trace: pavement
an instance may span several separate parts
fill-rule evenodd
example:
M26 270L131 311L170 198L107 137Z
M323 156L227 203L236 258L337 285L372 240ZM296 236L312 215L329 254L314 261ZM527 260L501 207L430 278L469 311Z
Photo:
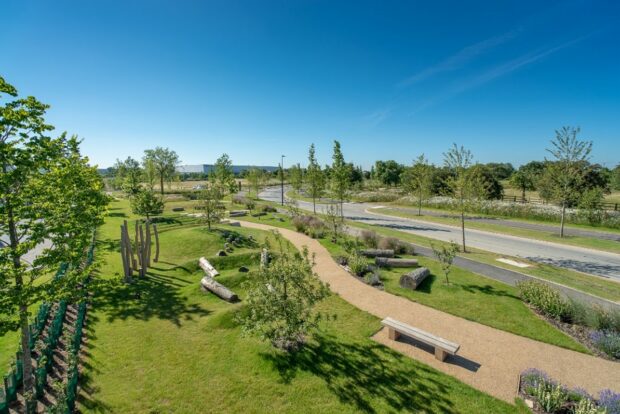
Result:
M559 225L551 225L536 223L531 223L501 218L473 216L470 215L464 220L473 222L499 225L507 227L545 232L552 234L559 234ZM603 240L620 241L620 233L615 233L583 229L565 226L564 230L564 234L568 236L573 236L595 238ZM433 210L427 210L423 208L422 214L428 216L442 218L459 218L461 216ZM418 212L418 208L400 207L394 207L390 206L390 209L408 214L416 215ZM620 250L620 244L619 242L618 247Z
M458 355L448 357L444 363L434 359L433 350L418 342L403 337L396 341L389 339L384 328L373 336L374 340L437 369L497 398L513 403L517 393L519 374L527 368L537 368L547 372L553 378L570 387L582 387L594 395L604 388L620 391L620 364L519 336L457 317L374 288L354 278L335 263L330 254L318 241L300 233L285 229L277 230L298 248L307 246L310 253L315 255L315 270L321 280L329 284L331 290L356 307L382 319L388 316L461 345ZM240 221L243 226L267 230L276 229L271 226Z
M471 229L466 229L466 246L498 254L523 258L529 260L615 280L620 282L620 254L605 252L585 248L523 238L514 236ZM412 219L383 215L367 211L377 205L366 203L344 203L343 210L345 218L363 223L385 227L437 240L461 243L461 229L457 227ZM269 201L280 202L281 193L279 187L270 187L261 192L259 197ZM312 212L312 202L298 201L298 207ZM325 205L317 204L317 212L323 212Z

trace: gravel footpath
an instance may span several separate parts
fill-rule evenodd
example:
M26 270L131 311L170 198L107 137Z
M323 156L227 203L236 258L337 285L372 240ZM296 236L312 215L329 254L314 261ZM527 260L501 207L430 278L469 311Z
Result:
M460 344L461 348L456 356L451 356L444 362L438 361L427 347L406 339L395 341L389 340L384 329L380 330L373 339L456 378L478 389L513 404L517 393L519 374L525 369L533 367L546 371L554 378L571 387L580 386L592 394L607 388L620 392L620 364L522 337L457 317L376 289L353 278L334 261L329 253L318 241L299 233L266 225L240 221L243 226L265 230L277 230L297 247L307 246L310 252L315 254L316 262L315 270L323 281L329 283L331 290L353 305L380 318L391 317L408 324Z

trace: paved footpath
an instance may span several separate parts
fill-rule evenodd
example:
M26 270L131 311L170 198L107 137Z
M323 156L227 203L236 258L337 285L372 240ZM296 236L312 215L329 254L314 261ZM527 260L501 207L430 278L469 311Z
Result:
M265 230L277 230L298 248L305 246L316 256L315 270L323 281L329 283L331 290L353 305L382 319L388 316L460 344L461 348L455 357L450 356L442 363L435 359L432 350L421 347L408 340L391 341L387 337L387 332L383 329L372 338L376 341L459 379L480 390L513 404L517 390L519 373L528 368L542 369L562 383L572 387L581 387L594 394L607 388L620 392L620 363L610 361L547 344L509 333L454 316L368 286L352 277L335 263L328 251L316 240L294 231L265 225L240 221L243 226Z

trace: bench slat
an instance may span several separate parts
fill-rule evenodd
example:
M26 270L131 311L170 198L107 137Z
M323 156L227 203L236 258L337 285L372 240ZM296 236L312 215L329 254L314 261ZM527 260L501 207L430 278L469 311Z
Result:
M382 325L387 326L401 333L419 340L432 346L440 348L453 355L457 352L461 345L449 341L431 334L420 329L418 329L389 317L387 317L382 321Z

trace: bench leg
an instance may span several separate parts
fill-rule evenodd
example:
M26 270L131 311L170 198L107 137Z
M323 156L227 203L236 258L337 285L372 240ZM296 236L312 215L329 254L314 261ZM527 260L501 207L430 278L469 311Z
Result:
M446 358L448 354L443 350L437 347L435 349L435 358L443 362Z
M400 335L401 334L392 328L388 328L388 336L390 340L397 340L399 337Z

